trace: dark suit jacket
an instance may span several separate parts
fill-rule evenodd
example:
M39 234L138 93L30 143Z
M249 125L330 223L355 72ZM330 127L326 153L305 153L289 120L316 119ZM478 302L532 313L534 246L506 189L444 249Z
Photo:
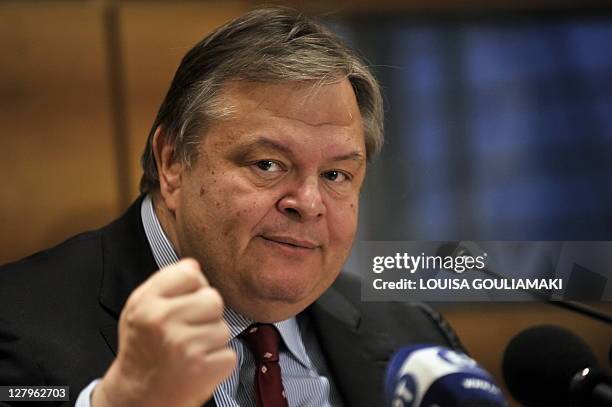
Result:
M157 269L142 226L139 199L118 220L99 230L80 234L53 248L0 268L0 385L70 385L70 402L62 405L73 405L81 390L95 378L103 376L117 353L117 321L129 293ZM383 378L386 365L394 350L399 346L412 343L435 343L457 348L461 345L450 328L432 309L420 304L378 303L361 303L358 279L342 273L333 286L304 312L309 312L328 366L346 406L383 406ZM211 400L205 407L215 406Z

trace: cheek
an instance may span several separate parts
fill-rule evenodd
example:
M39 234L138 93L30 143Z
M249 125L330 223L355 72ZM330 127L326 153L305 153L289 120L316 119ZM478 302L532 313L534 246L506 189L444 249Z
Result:
M270 197L257 192L247 185L238 177L226 176L213 179L200 187L204 190L199 198L204 207L211 208L208 218L220 228L218 232L224 236L244 234L241 238L250 237L250 233L266 214L274 205L274 200Z
M358 200L350 200L339 205L337 204L331 206L332 210L328 210L328 227L331 244L337 248L342 248L346 250L350 249L357 229L358 211Z

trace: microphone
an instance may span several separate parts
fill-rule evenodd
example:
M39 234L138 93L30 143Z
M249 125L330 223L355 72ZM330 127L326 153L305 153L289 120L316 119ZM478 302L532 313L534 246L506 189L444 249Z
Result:
M612 378L597 367L597 359L588 346L582 339L566 329L554 326L536 326L527 329L513 338L508 345L503 357L502 368L504 377L510 391L517 400L527 407L553 406L592 407L612 407Z
M500 388L496 385L489 374L472 359L463 353L440 346L421 344L401 348L394 355L387 368L385 383L386 407L508 407Z

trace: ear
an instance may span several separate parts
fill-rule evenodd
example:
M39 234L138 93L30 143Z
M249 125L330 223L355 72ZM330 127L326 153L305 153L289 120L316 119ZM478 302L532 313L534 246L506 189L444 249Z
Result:
M160 194L168 209L172 212L174 212L178 204L179 195L181 187L183 168L181 160L176 157L176 153L174 147L168 141L161 126L158 126L153 137L153 149L158 173Z

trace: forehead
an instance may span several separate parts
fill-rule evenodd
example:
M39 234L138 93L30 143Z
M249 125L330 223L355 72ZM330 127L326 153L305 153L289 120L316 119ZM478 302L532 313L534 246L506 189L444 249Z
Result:
M223 88L219 99L223 105L229 107L232 112L232 119L239 121L256 121L260 119L277 119L281 121L293 121L310 127L333 126L349 128L356 127L361 132L362 120L354 92L349 80L343 79L335 83L329 84L319 84L313 81L276 84L257 83L242 81L235 81L227 83Z

